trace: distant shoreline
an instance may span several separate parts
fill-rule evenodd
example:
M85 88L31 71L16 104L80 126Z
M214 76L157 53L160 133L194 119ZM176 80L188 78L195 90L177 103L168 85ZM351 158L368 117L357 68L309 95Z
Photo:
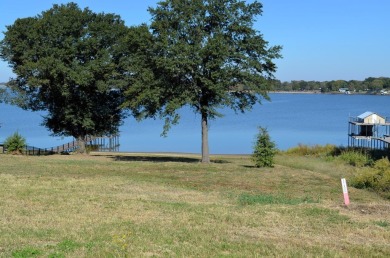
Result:
M321 94L321 92L319 91L270 91L269 93L287 94Z
M357 92L353 92L348 94L340 92L327 92L323 93L320 91L269 91L269 93L278 94L320 94L339 95L361 95L380 96L390 96L389 94L379 94L375 93Z

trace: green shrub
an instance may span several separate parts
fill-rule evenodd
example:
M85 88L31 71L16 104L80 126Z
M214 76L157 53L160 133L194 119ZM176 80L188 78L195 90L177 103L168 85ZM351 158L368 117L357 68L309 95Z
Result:
M88 153L89 155L90 152L99 151L99 145L95 144L93 145L86 145L86 153Z
M363 151L351 149L349 150L342 151L338 158L343 161L350 165L358 167L362 167L368 165L369 165L373 162L372 161L368 154L363 152Z
M26 139L17 132L15 132L15 133L7 138L4 143L4 146L7 151L7 153L16 154L22 154L23 151L26 145Z
M377 183L375 187L376 190L384 193L388 193L390 197L390 162L388 158L384 158L377 160L374 164L374 168L377 172Z
M300 144L296 147L294 147L287 150L286 153L289 154L303 156L314 156L318 157L323 156L329 156L334 154L336 150L336 146L334 145L329 144L325 145L317 145L311 146Z
M351 182L352 186L359 188L365 188L373 190L379 193L386 198L390 199L390 162L387 158L383 158L376 161L372 168L367 168L363 169L360 173L353 178Z
M359 174L355 175L352 179L351 184L353 186L356 188L363 189L367 188L368 189L373 189L375 186L376 185L377 171L376 171L371 168L364 168L366 169L362 169Z
M386 171L390 169L390 162L388 158L384 158L384 157L376 161L375 162L373 167L377 170L382 171L382 172Z
M254 150L252 156L252 160L255 164L256 167L273 167L274 162L273 159L276 153L277 152L275 143L271 140L270 136L268 133L267 129L260 127L259 128L259 132L257 136L256 135L256 140L254 146Z

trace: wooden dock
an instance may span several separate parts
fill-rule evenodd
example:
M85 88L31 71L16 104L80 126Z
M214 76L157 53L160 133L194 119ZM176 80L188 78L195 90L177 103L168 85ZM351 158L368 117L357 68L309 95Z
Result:
M352 136L354 137L350 137L348 142L348 146L352 147L356 147L374 149L382 149L382 150L390 148L390 137L374 137L356 136Z
M389 149L390 145L390 118L381 116L373 112L366 112L356 117L350 117L348 125L348 146L351 147L367 148L372 149L383 149L381 150Z
M384 117L376 113L372 112L366 112L356 117L350 117L348 124L348 147L353 147L375 149L380 149L382 150L389 149L390 145L390 117Z

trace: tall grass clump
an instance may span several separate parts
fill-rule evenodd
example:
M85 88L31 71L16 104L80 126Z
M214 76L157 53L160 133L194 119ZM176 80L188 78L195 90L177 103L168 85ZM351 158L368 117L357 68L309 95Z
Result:
M4 141L4 146L7 151L7 153L14 154L22 154L24 147L25 149L26 143L26 139L21 135L17 132L14 133L14 134L6 138L5 143Z
M372 160L370 155L362 150L352 149L347 149L343 151L342 151L338 157L338 159L339 159L345 162L350 165L357 167L361 167L372 164Z
M301 144L298 145L298 146L291 148L286 151L287 154L302 156L312 156L319 157L332 156L336 151L337 147L334 145L329 144L325 145L316 145L312 146Z
M364 189L364 188L372 190L378 193L388 199L390 199L390 162L388 158L383 158L376 161L372 167L366 168L360 171L361 172L352 178L351 184L356 188Z
M259 131L256 137L256 140L254 146L254 150L252 156L252 160L255 164L256 167L273 167L274 161L274 157L277 152L276 146L274 142L272 141L271 140L270 136L266 128L260 127L259 126Z

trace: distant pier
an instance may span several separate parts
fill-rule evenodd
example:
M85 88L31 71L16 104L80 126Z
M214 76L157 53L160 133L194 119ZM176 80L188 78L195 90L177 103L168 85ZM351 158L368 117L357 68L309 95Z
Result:
M372 149L380 149L382 150L389 149L390 145L390 117L384 117L376 113L372 112L366 112L356 117L350 117L348 125L348 146L351 147L367 148Z

